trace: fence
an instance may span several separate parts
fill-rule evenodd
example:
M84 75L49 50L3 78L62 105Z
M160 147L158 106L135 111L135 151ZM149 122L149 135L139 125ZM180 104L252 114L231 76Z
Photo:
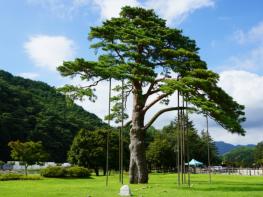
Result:
M212 167L211 168L211 173L216 174L225 174L234 175L251 176L263 176L263 168L226 168L216 169ZM209 173L209 172L208 168L196 168L195 172L199 174L205 174Z

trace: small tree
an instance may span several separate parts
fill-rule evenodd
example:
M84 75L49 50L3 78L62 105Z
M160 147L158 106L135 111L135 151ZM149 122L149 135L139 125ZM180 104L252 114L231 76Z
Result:
M147 161L149 164L150 169L153 167L155 167L155 169L164 171L169 170L171 170L176 167L176 153L174 150L173 144L170 143L168 138L167 135L159 134L157 134L154 139L154 141L150 143L146 152L146 155Z
M31 141L25 142L23 143L18 140L16 141L12 141L8 143L8 145L11 149L11 157L15 160L17 160L21 162L25 167L25 172L26 176L28 174L27 171L28 166L31 165L38 163L45 160L48 156L46 152L44 152L42 144L40 141L36 142Z
M72 144L69 152L68 153L68 159L71 163L88 168L93 169L98 177L99 173L99 169L102 168L105 176L106 171L105 167L106 151L106 141L107 131L110 135L109 145L110 149L109 160L109 165L110 169L117 169L118 163L118 131L112 129L110 130L106 128L100 128L93 131L86 130L82 128L75 137ZM128 148L125 148L124 151L124 157L127 158L128 156ZM127 147L128 143L126 138L124 142ZM123 164L126 166L129 164L127 162Z

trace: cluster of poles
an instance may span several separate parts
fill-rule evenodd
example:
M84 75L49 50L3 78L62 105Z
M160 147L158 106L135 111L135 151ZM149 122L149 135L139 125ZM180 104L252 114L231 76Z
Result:
M186 96L178 91L177 94L177 120L178 122L176 130L177 130L177 145L176 149L177 155L177 183L179 187L183 185L188 185L189 188L191 185L190 167L189 162L190 158L189 149L189 143L188 112L188 104ZM119 182L123 185L123 142L124 120L124 80L122 80L121 101L121 124L119 128ZM210 153L209 139L208 122L208 117L206 114L206 125L207 145L208 165L209 183L211 183ZM106 148L106 186L108 186L109 181L109 131L107 131ZM111 101L112 81L110 77L109 82L109 88L108 115L109 119L108 120L108 125L111 126L110 114L111 116Z
M176 127L177 133L177 145L176 149L177 155L177 182L178 186L181 186L182 184L186 184L190 187L191 182L190 178L189 159L190 161L189 150L189 145L188 114L188 109L187 111L188 104L186 100L185 102L185 95L183 94L182 93L180 97L180 93L178 90L177 95L177 108L178 106L177 115L177 129ZM186 161L188 161L187 165L187 169L186 166Z
M123 140L124 122L124 80L122 80L121 100L121 125L119 128L119 149L118 147L119 153L119 181L122 185L123 183L123 149L124 151L123 144ZM109 130L107 131L106 148L106 186L108 186L109 181L109 140L110 142L109 135ZM111 123L110 117L111 113L111 97L112 85L112 81L110 77L109 82L109 93L108 98L109 96L108 105L108 124L110 127Z
M187 96L179 91L177 91L177 128L176 127L177 133L177 145L176 149L177 155L177 183L179 187L182 185L187 185L189 188L191 185L190 167L189 160L190 162L189 145L190 143L189 138L188 111L188 107ZM207 149L207 155L208 167L209 183L211 183L211 177L210 156L210 145L208 125L208 115L206 115L206 127Z

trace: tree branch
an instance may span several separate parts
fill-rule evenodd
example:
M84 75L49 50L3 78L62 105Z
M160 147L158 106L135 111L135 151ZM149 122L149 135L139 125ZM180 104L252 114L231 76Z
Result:
M124 127L124 128L129 126L132 122L132 120L129 120L129 121L125 123L123 127Z
M93 87L98 85L98 83L106 79L102 78L98 80L91 84L87 86L83 86L83 88L88 88Z
M114 48L115 51L117 55L121 60L123 63L125 62L123 56L122 56L117 48ZM113 44L114 44L113 40L112 43Z
M182 109L180 110L187 109L191 109L193 108L179 107L168 107L170 108L166 108L161 110L156 113L144 127L144 130L147 130L155 121L160 115L166 112L171 111L179 110Z
M146 98L153 94L154 94L160 91L160 89L159 88L154 90L152 90L157 83L162 81L163 80L167 79L167 77L165 77L157 79L151 83L145 95L146 97Z
M143 108L143 111L144 113L149 109L155 104L161 100L169 95L169 93L165 93L165 94L160 95L154 100Z

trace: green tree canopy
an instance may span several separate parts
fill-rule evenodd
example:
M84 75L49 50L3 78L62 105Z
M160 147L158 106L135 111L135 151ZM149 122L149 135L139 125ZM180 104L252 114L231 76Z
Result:
M255 160L257 163L258 164L261 166L263 166L263 141L261 142L260 142L256 145L255 150Z
M206 114L220 124L224 128L233 133L246 134L241 124L244 120L244 106L240 105L236 102L217 85L219 78L217 74L207 69L206 63L199 58L198 50L195 41L183 35L181 30L173 28L167 26L165 21L156 15L153 10L147 10L142 8L125 6L127 7L123 7L119 17L104 21L102 25L97 27L91 27L89 35L89 39L92 41L91 48L98 52L98 59L94 61L86 60L82 58L78 58L73 61L64 62L58 69L62 76L69 77L79 77L83 80L91 82L86 87L67 85L60 90L73 99L82 99L86 96L93 101L97 98L94 92L95 86L99 83L110 78L117 80L121 80L125 82L125 86L116 89L120 91L124 90L126 95L132 94L133 98L133 107L131 121L132 126L130 132L131 139L130 150L131 154L130 161L130 183L147 183L148 177L145 154L144 137L147 130L161 114L173 110L178 110L178 107L166 107L153 115L148 122L145 122L145 113L157 103L161 102L167 104L170 98L177 90L182 94L189 103L193 109L200 113Z
M19 141L12 141L8 143L8 145L11 149L11 157L15 160L20 161L25 167L25 173L27 176L27 169L28 165L32 165L43 161L48 158L48 154L43 150L43 147L41 142L35 142L31 141L25 142L24 143Z
M116 129L104 128L99 128L93 131L82 129L78 132L74 139L69 152L68 153L68 159L71 163L75 164L95 170L96 175L99 175L99 169L103 169L105 175L106 147L106 140L107 132L109 132L109 168L116 170L118 169L118 152L119 154L118 145L118 132ZM127 138L123 140L125 145L124 156L126 161L124 164L127 168L127 163L128 151L127 147L128 143Z

